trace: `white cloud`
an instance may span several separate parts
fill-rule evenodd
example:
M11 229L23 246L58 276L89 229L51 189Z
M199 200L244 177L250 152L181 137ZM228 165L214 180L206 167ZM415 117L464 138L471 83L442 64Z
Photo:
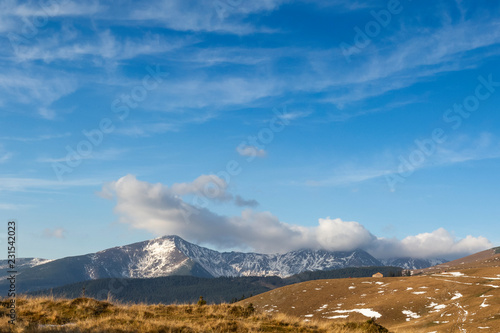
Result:
M13 136L5 137L0 137L0 140L16 141L23 142L30 142L43 141L47 140L63 138L67 137L71 135L71 133L67 132L63 134L45 134L37 136L31 137L17 137Z
M51 229L47 228L43 230L43 236L46 238L56 238L61 239L65 238L65 235L67 231L63 228L59 228Z
M0 203L0 210L16 210L25 209L29 207L28 205L16 204L4 203Z
M400 241L394 240L378 239L371 250L376 255L387 257L389 250L401 257L410 256L416 256L424 258L438 258L442 257L449 258L456 258L487 249L493 246L486 238L481 236L475 237L469 235L462 239L458 239L442 227L432 232L423 233L413 236L409 236Z
M263 149L250 145L244 145L242 146L238 146L236 150L241 156L256 157L263 157L267 156L267 152Z
M115 130L115 133L127 136L136 137L148 137L152 135L161 133L170 132L174 132L179 130L179 125L172 123L163 123L137 123L128 127L121 127Z
M51 70L41 67L36 66L32 67L28 67L21 71L14 69L5 69L0 75L0 89L2 93L1 99L5 100L9 98L18 103L35 105L37 106L32 108L37 110L39 115L47 119L53 119L55 115L49 106L55 101L75 91L78 85L76 80L73 75L56 70Z
M82 61L91 59L94 66L99 63L98 59L105 61L116 61L135 58L142 55L149 55L165 53L186 45L187 40L178 40L174 38L167 41L165 38L155 34L148 34L139 38L119 38L108 30L104 30L96 34L91 41L85 42L81 42L81 36L75 33L69 41L62 33L47 37L40 36L30 45L23 45L19 52L16 53L16 61L24 61L43 60L46 64L57 60L74 61L78 60Z
M241 18L254 13L272 11L285 1L281 0L264 0L225 2L209 1L174 0L162 0L149 2L141 8L136 8L128 17L129 19L145 21L151 21L159 23L171 29L182 31L197 31L220 32L235 34L248 34L260 31L266 31L244 22Z
M129 150L125 149L120 149L110 148L105 150L93 152L87 156L78 156L82 160L100 160L105 161L116 160L121 156ZM39 157L36 161L40 163L65 163L69 160L67 156L63 156L61 157L52 158L50 157Z
M182 193L189 194L200 192L209 179L203 176L192 183L180 184L171 188L161 184L152 184L138 180L131 174L113 182L107 183L103 188L104 197L116 199L115 213L119 215L119 221L133 228L146 230L156 235L174 234L193 242L229 249L249 250L267 253L282 252L304 248L335 250L351 250L362 248L381 258L397 256L428 257L440 257L451 258L483 250L492 246L486 238L469 236L463 239L456 239L447 231L441 228L433 232L410 236L402 240L378 238L371 233L360 223L327 218L320 219L318 225L313 227L304 227L285 223L269 212L257 212L249 209L243 210L240 216L223 216L184 201L178 194Z
M316 230L316 239L315 239L320 247L329 250L352 250L358 248L362 248L371 243L376 239L364 226L357 222L347 222L340 219L334 219L327 218L323 219L319 219L319 224Z
M233 198L227 191L227 185L226 181L214 175L202 175L196 179L192 182L188 183L176 183L172 185L171 190L175 195L183 196L184 195L190 195L192 194L205 197L209 199L214 199L223 201L227 201Z

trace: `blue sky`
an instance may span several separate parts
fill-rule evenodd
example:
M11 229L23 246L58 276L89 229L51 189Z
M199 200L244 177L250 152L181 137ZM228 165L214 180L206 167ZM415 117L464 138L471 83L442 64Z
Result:
M379 257L398 255L454 258L499 244L500 116L500 4L490 1L287 1L283 0L151 1L3 1L0 7L0 212L4 220L18 220L18 256L53 258L87 253L173 233L192 242L220 250L279 252L305 247L342 250L360 247ZM6 242L6 227L0 233L2 243Z

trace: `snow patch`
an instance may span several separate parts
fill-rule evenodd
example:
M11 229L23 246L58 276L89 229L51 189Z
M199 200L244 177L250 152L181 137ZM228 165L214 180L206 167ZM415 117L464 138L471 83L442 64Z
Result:
M416 313L411 311L412 310L404 310L401 312L407 316L406 321L410 321L412 319L410 318L416 319L422 317Z
M335 310L331 312L341 313L345 313L356 312L361 314L369 318L375 318L377 319L381 317L382 315L379 313L371 309L365 308L360 308L362 309L343 310Z
M325 304L323 305L319 308L316 310L314 310L319 312L322 311L328 307L328 304Z
M440 274L443 275L449 275L455 277L456 277L464 276L464 274L460 272L444 272Z
M485 307L491 306L488 304L486 304L486 298L485 298L480 306L480 307L484 308Z

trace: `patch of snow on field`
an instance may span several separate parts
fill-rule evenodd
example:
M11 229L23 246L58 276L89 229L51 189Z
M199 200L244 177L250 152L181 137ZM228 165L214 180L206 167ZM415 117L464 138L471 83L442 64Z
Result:
M304 317L309 317L307 318L313 317L313 314L306 314L308 315L304 315Z
M459 292L455 292L454 296L451 298L451 300L455 300L461 298L463 295Z
M350 286L347 288L351 290L357 288L354 286Z
M323 305L319 308L316 310L314 311L322 311L328 307L328 304L325 304Z
M382 285L385 283L378 281L376 282L375 283L375 284Z
M406 318L406 321L410 321L412 319L410 318L416 319L422 317L416 313L411 311L412 310L403 310L402 313L404 314L409 318Z
M455 277L459 277L464 275L463 273L459 272L444 272L440 274L443 275L450 275Z
M356 312L361 314L369 318L375 318L377 319L381 317L382 315L379 313L371 309L363 308L359 309L345 310L335 310L331 312L342 313Z
M483 303L479 306L484 308L485 307L491 306L488 304L486 304L486 297L483 301Z
M490 327L478 327L478 329L490 329Z
M428 293L425 291L420 291L416 292L412 292L412 294L418 295Z
M500 280L500 277L482 277L485 279L496 280Z
M407 290L408 291L409 290L413 290L413 288L411 287L407 287L406 291Z
M439 312L447 307L447 306L443 304L439 304L434 302L431 302L431 304L425 307L432 308L434 309L431 311L428 312L430 313Z
M337 315L335 316L325 317L323 318L330 319L337 319L342 318L344 319L349 317L349 315Z
M493 285L487 284L489 285L483 285L485 286L489 286L495 288L500 288L500 286Z

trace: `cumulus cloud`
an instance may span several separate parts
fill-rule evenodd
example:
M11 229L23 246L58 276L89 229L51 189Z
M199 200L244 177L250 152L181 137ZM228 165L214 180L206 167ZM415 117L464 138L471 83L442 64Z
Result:
M192 194L206 197L212 199L216 199L222 201L227 201L233 198L227 191L227 185L226 181L217 176L213 175L202 175L196 179L192 182L188 183L176 183L172 185L171 190L174 194L182 196Z
M251 209L244 209L239 216L223 216L195 204L186 202L180 195L203 193L205 184L224 181L216 176L201 176L191 183L175 184L171 187L158 183L154 184L138 180L135 176L128 175L118 180L105 184L102 192L104 197L116 199L115 213L119 215L119 221L133 228L146 230L156 235L177 235L189 241L222 249L231 249L248 250L266 253L283 252L305 248L345 251L361 248L379 258L410 256L417 258L441 257L451 259L493 247L486 238L469 236L463 239L457 239L449 232L442 228L429 232L407 237L402 240L380 238L375 236L360 223L329 218L320 218L317 226L306 227L284 223L270 212L257 212ZM223 198L228 195L227 184L224 185L219 194Z
M254 157L264 157L268 154L267 153L264 149L261 149L255 146L249 145L239 145L236 150L241 156Z
M486 238L481 236L477 237L473 237L469 235L462 239L458 239L451 233L443 228L440 228L432 232L424 233L413 236L408 236L399 242L395 241L389 242L383 239L377 241L381 243L391 244L397 252L399 256L414 256L415 252L420 257L428 258L437 257L460 257L492 247L492 245ZM386 257L385 251L381 251L381 255ZM372 252L377 253L378 249Z

